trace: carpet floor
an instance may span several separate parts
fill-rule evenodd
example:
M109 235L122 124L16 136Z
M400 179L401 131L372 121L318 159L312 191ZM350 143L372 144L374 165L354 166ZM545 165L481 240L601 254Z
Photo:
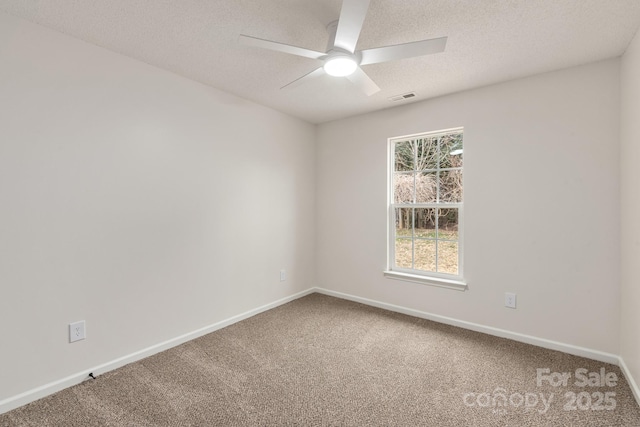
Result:
M0 416L0 426L386 426L611 426L640 427L640 410L622 373L616 366L383 310L319 294L312 294L171 349L105 374Z

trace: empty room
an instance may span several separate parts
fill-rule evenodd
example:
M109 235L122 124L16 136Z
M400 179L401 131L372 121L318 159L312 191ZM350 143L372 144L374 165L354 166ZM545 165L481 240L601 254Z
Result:
M636 0L269 0L149 1L0 0L0 426L640 426L640 2Z

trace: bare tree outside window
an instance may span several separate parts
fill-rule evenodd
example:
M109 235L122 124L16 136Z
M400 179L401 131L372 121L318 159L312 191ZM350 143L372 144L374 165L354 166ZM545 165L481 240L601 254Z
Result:
M463 195L463 132L458 130L419 135L408 138L391 140L392 169L392 205L390 210L394 225L391 237L393 259L389 261L392 269L410 272L431 273L456 276L460 275L460 223Z

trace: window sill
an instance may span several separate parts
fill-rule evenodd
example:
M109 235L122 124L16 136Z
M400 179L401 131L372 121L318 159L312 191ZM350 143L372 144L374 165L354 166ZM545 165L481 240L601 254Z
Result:
M433 286L446 288L461 291L465 291L468 289L468 285L464 281L432 277L411 274L392 271L384 271L384 276L391 279L413 282Z

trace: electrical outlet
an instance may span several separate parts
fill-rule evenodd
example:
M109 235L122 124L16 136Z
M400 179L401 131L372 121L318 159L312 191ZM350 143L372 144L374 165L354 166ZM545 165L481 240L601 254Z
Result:
M280 272L280 280L281 282L286 280L286 271L285 269L281 269Z
M86 338L86 333L85 320L69 324L69 342L72 343L76 341L82 340Z
M516 307L516 294L514 293L505 293L505 306L511 308L515 309Z

